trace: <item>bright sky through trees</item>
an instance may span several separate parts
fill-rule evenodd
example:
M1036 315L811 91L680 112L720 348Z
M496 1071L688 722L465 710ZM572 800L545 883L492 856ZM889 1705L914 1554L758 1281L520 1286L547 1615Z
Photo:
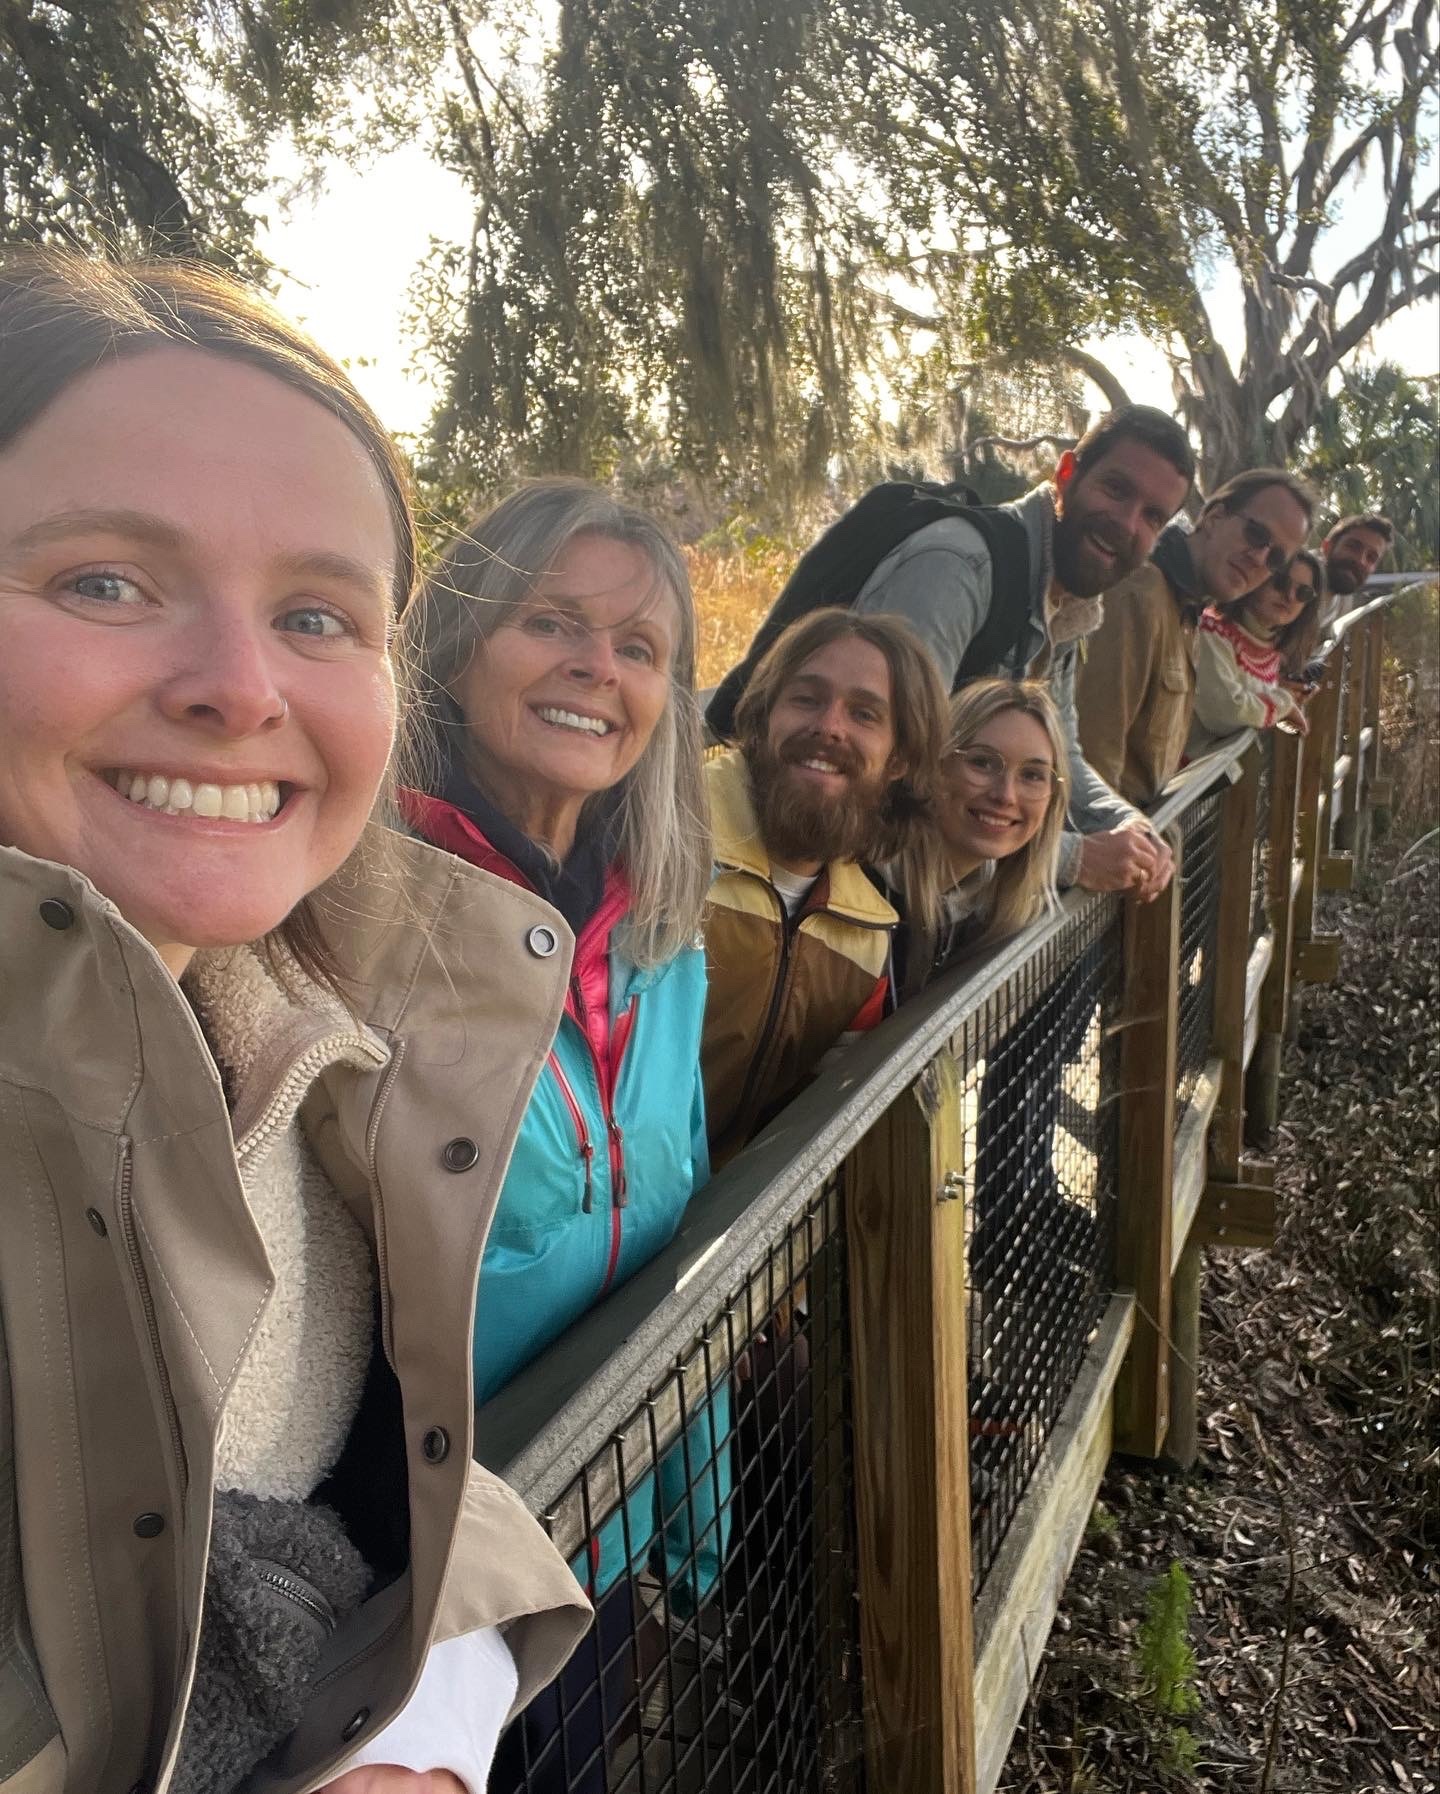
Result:
M398 432L420 434L437 395L431 383L406 369L412 349L405 328L408 284L432 237L464 239L472 207L461 181L433 161L419 142L384 156L358 170L337 162L326 169L321 193L299 197L283 218L277 207L260 247L287 275L280 294L283 304L330 352L348 363L358 383L387 425ZM1389 358L1417 376L1434 374L1440 366L1440 302L1433 300L1407 309L1377 332L1368 360ZM1139 336L1109 339L1105 357L1134 397L1167 404L1170 384L1163 354ZM1374 202L1363 186L1354 189L1347 208L1358 213L1357 238L1370 218ZM1235 317L1238 293L1226 304L1217 300L1214 315L1222 334ZM1334 237L1337 254L1346 251L1344 224Z

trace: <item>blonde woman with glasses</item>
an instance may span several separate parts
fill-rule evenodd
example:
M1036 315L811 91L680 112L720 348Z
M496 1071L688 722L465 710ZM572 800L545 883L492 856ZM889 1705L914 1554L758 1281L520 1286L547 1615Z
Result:
M1065 751L1058 715L1048 691L1040 683L989 679L966 686L950 700L950 740L942 763L934 829L910 855L886 868L887 881L896 885L906 919L900 987L903 996L910 996L963 953L1014 934L1054 904L1057 861L1066 808Z

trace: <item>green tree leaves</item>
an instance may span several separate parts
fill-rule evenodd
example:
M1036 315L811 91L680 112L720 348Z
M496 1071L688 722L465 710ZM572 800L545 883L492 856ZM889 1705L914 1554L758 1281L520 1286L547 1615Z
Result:
M264 189L268 141L284 127L314 156L332 152L413 110L415 93L435 65L442 39L396 0L50 0L0 0L0 233L9 238L68 241L140 252L202 254L254 267L255 201ZM382 74L393 95L388 106L375 98L376 77Z
M780 9L754 0L563 0L556 44L520 77L485 70L458 0L448 9L464 83L445 120L451 158L476 192L475 240L441 254L418 305L436 362L457 373L434 435L437 461L482 479L502 459L604 472L638 453L708 482L739 503L785 500L884 457L907 436L907 416L953 412L974 365L1072 364L1096 334L1137 329L1166 346L1210 485L1249 462L1283 458L1315 418L1334 371L1384 318L1439 289L1440 198L1416 185L1428 151L1422 97L1437 68L1433 0L983 0L958 15L949 0L811 0ZM1377 210L1339 253L1328 233L1361 168L1370 168ZM1242 352L1227 355L1209 312L1217 275L1240 292Z
M1391 518L1397 532L1393 550L1396 566L1403 570L1433 568L1440 562L1440 496L1436 486L1437 379L1415 380L1393 363L1382 362L1370 367L1348 371L1338 393L1325 397L1312 430L1301 445L1302 466L1321 497L1329 522L1348 514L1377 511Z

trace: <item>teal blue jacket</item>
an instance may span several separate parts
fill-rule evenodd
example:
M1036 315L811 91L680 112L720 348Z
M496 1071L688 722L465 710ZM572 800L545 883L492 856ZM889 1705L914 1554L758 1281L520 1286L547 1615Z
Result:
M565 1014L520 1131L482 1258L473 1347L476 1403L484 1403L601 1298L655 1256L674 1236L691 1196L709 1180L709 1165L699 1051L706 996L705 954L698 945L659 969L638 970L623 957L613 938L630 905L626 881L612 868L599 907L578 935ZM683 1610L702 1600L719 1575L728 1523L731 1412L728 1385L721 1385L660 1463L658 1474L638 1477L624 1506L599 1527L575 1573L597 1599L622 1575L648 1564L671 1585L672 1599ZM525 879L456 805L407 793L409 819L435 844L518 884Z

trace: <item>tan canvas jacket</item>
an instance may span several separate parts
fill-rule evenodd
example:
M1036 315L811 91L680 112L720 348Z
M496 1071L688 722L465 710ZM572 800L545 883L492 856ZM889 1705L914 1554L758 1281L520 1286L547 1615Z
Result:
M1196 692L1193 645L1199 607L1179 592L1152 560L1103 595L1104 615L1100 628L1086 640L1076 682L1079 740L1087 762L1131 804L1149 806L1181 766Z
M883 1017L889 986L891 933L899 916L857 864L838 862L824 869L800 912L790 919L774 885L749 793L743 756L734 750L711 760L706 769L715 842L716 872L706 911L705 933L709 987L702 1045L702 1061L712 1162L718 1166L740 1149L768 1116L812 1077L822 1057L847 1031L868 1028Z
M190 1008L154 953L76 872L0 848L0 1314L9 1374L0 1363L0 1789L5 1794L165 1794L192 1672L207 1552L216 1440L226 1392L273 1283L237 1174L233 1140L261 1117L233 1116ZM471 1328L479 1259L519 1121L561 1012L571 941L563 923L535 897L436 851L399 843L409 875L380 890L348 890L341 962L356 971L364 1051L313 1080L335 1014L296 1007L287 1038L274 1043L270 1086L305 1079L304 1127L320 1161L375 1243L384 1348L401 1386L411 1531L408 1569L338 1630L302 1721L275 1763L249 1778L246 1794L297 1794L316 1787L399 1710L416 1683L431 1639L499 1624L519 1665L519 1706L556 1673L588 1623L588 1606L562 1560L510 1490L472 1463Z

